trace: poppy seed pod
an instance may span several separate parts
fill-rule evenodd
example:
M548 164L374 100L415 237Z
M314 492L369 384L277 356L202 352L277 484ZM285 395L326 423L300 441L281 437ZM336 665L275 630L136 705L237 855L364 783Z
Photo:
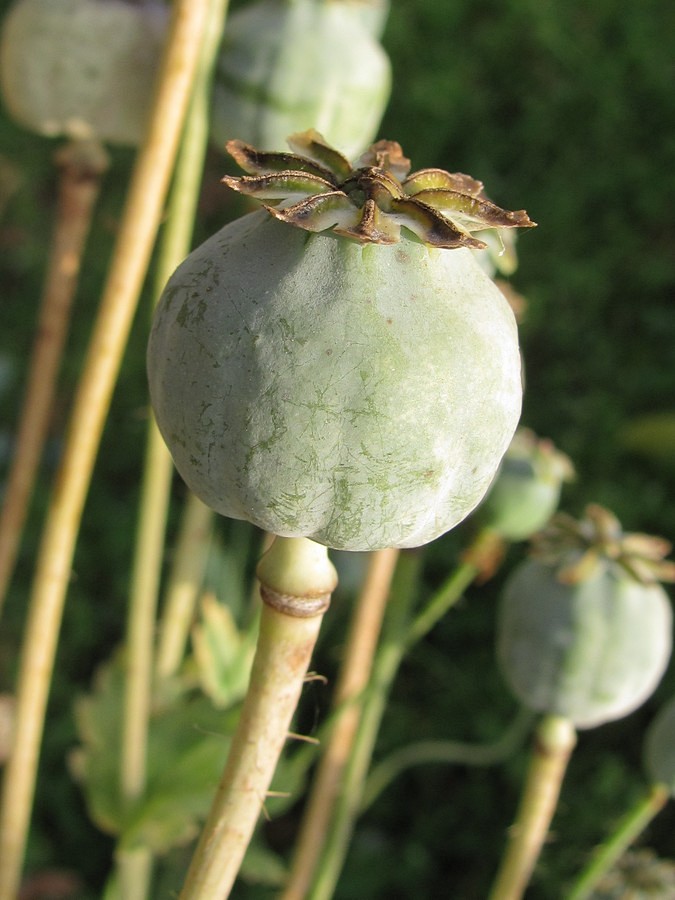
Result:
M502 538L509 541L522 541L544 527L557 508L563 482L571 480L574 474L572 463L567 456L556 449L550 440L537 438L529 429L518 429L502 461L498 474L477 514L482 525L497 533Z
M568 718L577 728L590 728L622 717L639 707L652 694L668 665L672 644L672 616L670 602L658 579L673 579L675 567L662 559L670 546L660 539L638 534L623 534L615 517L599 506L590 506L580 522L559 514L537 538L532 557L516 568L505 587L498 616L497 654L506 682L521 702L537 712Z
M524 213L507 213L488 201L475 180L430 168L406 177L409 166L397 144L380 141L353 166L313 131L291 139L296 154L261 153L238 141L229 149L250 176L225 179L232 188L267 200L267 207L229 224L190 255L170 279L157 310L148 348L149 387L157 421L181 475L202 500L223 515L246 520L280 536L304 536L338 549L362 550L423 545L456 525L478 504L488 487L516 428L521 406L520 362L515 321L503 296L474 259L471 249L481 245L469 232L478 216L482 229L494 219L500 226L532 224Z

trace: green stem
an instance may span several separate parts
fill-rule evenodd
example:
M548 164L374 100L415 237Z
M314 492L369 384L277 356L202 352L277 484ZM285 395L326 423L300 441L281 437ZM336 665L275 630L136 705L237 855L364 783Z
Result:
M429 632L432 628L462 596L467 587L472 583L478 571L475 565L469 562L461 562L441 587L433 596L427 605L417 616L410 625L405 639L406 649L410 648Z
M663 808L670 798L670 790L666 784L654 784L645 796L641 797L623 818L610 838L596 850L589 863L580 874L574 883L568 896L568 900L587 900L598 883L651 821Z
M372 769L366 783L360 811L362 812L404 771L413 766L436 763L472 766L492 766L502 761L513 753L516 748L520 746L531 726L533 714L523 708L518 713L503 735L495 743L483 744L475 744L453 741L426 741L413 743L394 752Z
M509 831L508 845L488 900L519 900L527 887L548 831L557 803L563 779L571 753L576 743L576 730L568 719L547 715L538 726L524 789L515 823Z
M374 662L369 687L365 696L357 731L330 829L312 887L307 895L308 900L327 900L332 896L344 862L363 794L363 788L392 683L404 656L412 606L416 598L421 567L421 554L414 552L403 552L400 557L387 607L383 634Z
M197 598L203 581L210 542L214 513L194 495L190 494L186 499L181 526L176 545L174 561L169 578L159 630L159 640L156 657L157 676L161 679L166 679L176 674L184 657L188 636L192 625Z
M474 539L462 556L462 560L414 620L410 626L406 640L408 649L424 637L461 597L466 589L482 570L484 558L494 553L495 535L488 529L483 529Z
M131 850L117 851L116 856L116 877L112 883L113 885L108 894L111 900L147 900L153 867L153 854L149 849L142 847Z
M164 536L172 470L172 462L155 427L150 423L140 513L128 611L125 664L126 669L120 762L120 787L123 804L130 809L142 797L146 786L147 747L151 705L153 653L157 598L163 553ZM121 897L125 900L145 900L148 894L152 869L152 853L136 847L133 851L118 850L115 856Z
M373 751L392 685L404 656L416 642L422 639L461 597L464 591L480 571L479 559L484 541L492 539L482 532L474 541L459 565L427 603L426 607L411 621L412 607L417 595L421 561L420 554L403 553L388 605L383 638L375 659L369 687L365 698L351 757L346 772L340 799L308 900L328 900L333 895L347 852L364 793L367 774L371 763Z
M333 700L335 711L326 747L322 755L305 811L296 847L290 876L280 900L301 900L305 897L322 850L334 807L342 791L344 771L351 752L363 706L363 693L368 681L390 590L391 583L399 552L393 549L383 549L370 554L368 570L355 607Z
M324 613L337 580L335 571L328 558L327 549L307 539L277 537L260 562L257 571L263 601L259 637L248 690L223 775L189 869L186 881L180 896L181 900L225 900L229 895L257 822L295 711Z
M34 579L22 652L17 691L17 712L13 746L5 771L0 829L0 900L13 900L17 896L31 812L48 695L78 530L103 428L137 302L154 243L191 90L208 6L206 0L178 0L174 7L147 136L137 160L108 277L75 398L64 449L46 519Z

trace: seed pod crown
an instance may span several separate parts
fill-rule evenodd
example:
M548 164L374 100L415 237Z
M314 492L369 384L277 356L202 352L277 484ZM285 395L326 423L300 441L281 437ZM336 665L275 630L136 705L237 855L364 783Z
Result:
M535 225L524 210L510 211L502 209L487 198L481 182L463 173L450 173L438 168L424 168L409 175L410 163L397 142L382 140L372 145L354 164L327 143L317 131L309 130L287 138L292 153L259 151L243 141L230 140L225 148L248 176L225 176L222 181L236 191L263 201L266 209L277 219L312 232L331 231L361 243L393 244L401 240L401 227L427 246L449 249L457 248L484 249L487 245L470 233L491 228L531 227Z
M645 534L624 532L618 519L608 510L597 504L589 504L586 508L584 517L578 520L564 513L560 513L552 519L550 525L533 538L532 555L538 560L556 568L559 581L573 584L587 580L603 568L627 574L641 584L652 584L660 581L675 582L675 563L665 559L671 549L671 544L663 538Z

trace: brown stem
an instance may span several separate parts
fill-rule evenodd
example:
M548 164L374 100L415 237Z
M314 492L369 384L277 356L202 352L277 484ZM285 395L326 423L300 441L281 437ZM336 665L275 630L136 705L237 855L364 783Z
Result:
M303 900L306 896L324 844L334 806L341 789L344 772L351 750L361 714L361 706L357 701L368 683L398 553L396 549L384 549L371 554L369 567L355 610L333 702L336 712L327 747L322 756L300 831L289 880L282 895L282 900Z
M54 159L60 173L56 219L20 418L10 471L7 479L0 521L0 611L13 573L37 471L44 447L63 350L69 327L72 304L77 287L81 262L102 180L109 165L108 155L98 142L74 141L59 149Z

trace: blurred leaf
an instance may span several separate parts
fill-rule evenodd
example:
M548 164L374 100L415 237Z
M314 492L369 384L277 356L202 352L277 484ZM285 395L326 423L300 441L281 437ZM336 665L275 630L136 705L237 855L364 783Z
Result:
M119 791L124 673L121 653L102 667L97 676L92 693L78 700L75 711L76 723L82 744L71 757L72 769L83 787L91 816L100 828L119 837L125 847L143 844L159 854L191 838L207 811L226 758L230 736L236 723L237 709L216 710L206 698L186 693L177 694L171 704L153 710L149 733L147 789L143 798L130 810L123 810Z
M228 607L219 602L213 593L208 592L203 595L199 620L192 631L192 642L200 680L203 690L220 709L230 706L243 698L246 692L257 639L258 625L257 617L246 630L240 633Z
M264 885L272 887L281 887L285 882L287 875L287 870L281 858L275 853L264 846L256 834L246 853L241 870L241 877L249 883Z

